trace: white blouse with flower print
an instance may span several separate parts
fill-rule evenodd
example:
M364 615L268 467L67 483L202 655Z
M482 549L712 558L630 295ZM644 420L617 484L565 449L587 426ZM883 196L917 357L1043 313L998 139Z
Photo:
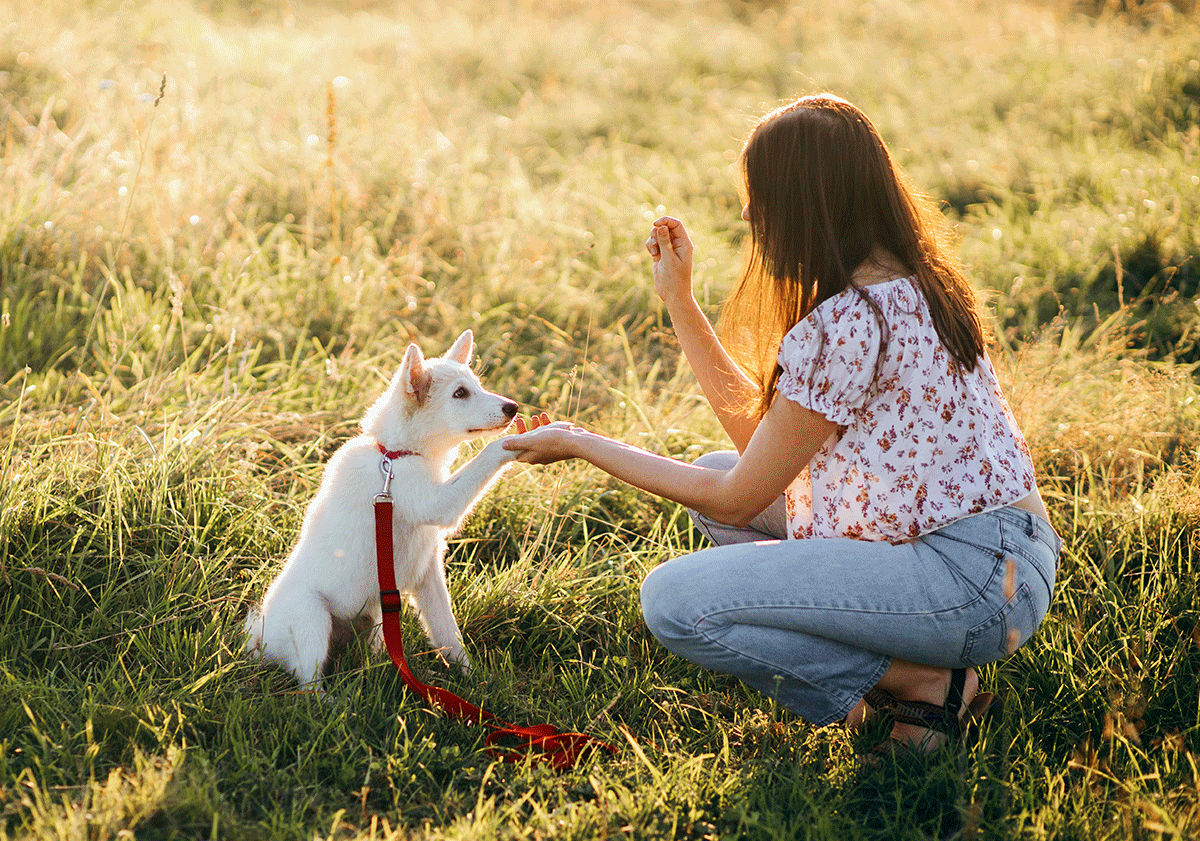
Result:
M852 289L825 300L785 335L779 353L778 393L822 415L843 427L825 442L785 494L790 538L839 537L900 542L925 534L966 516L1006 506L1027 496L1035 487L1031 455L998 385L993 366L985 354L972 372L961 372L937 336L926 300L912 279L897 279L863 288L879 307L887 328L886 344L880 360L881 326L872 308Z

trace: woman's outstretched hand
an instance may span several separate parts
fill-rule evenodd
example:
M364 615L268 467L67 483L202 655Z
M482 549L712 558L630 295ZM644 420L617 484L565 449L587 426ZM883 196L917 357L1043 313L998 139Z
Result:
M692 267L693 245L682 222L674 217L661 217L653 222L653 228L645 245L653 259L653 279L656 291L661 299L669 306L678 301L688 299L692 294Z
M516 434L510 436L503 440L504 449L517 453L517 460L528 464L548 464L577 456L572 446L579 429L569 422L551 422L546 412L531 416L528 422L523 417L518 415L515 421Z

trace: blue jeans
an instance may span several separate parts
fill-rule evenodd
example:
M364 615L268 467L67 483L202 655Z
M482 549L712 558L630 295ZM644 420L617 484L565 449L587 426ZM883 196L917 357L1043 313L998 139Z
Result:
M964 518L902 545L847 539L787 540L782 497L745 528L731 528L690 511L699 529L717 546L663 563L648 575L641 589L642 611L650 631L667 649L697 664L739 678L814 724L823 725L843 718L885 673L894 657L943 668L977 666L1002 658L1031 637L1048 610L1062 541L1046 521L1020 508L1008 507ZM703 455L696 463L727 470L736 462L736 452ZM1010 562L1015 565L1015 578L1005 583Z

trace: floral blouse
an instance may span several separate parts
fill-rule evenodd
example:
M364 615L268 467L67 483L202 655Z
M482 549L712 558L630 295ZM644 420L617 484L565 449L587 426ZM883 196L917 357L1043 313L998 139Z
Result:
M785 493L790 538L840 537L901 542L930 532L965 516L1006 506L1030 494L1035 486L1031 454L1001 393L992 364L985 354L973 371L962 373L938 338L926 300L911 278L866 286L865 291L880 308L887 327L887 344L879 360L881 327L874 311L851 289L824 301L785 335L779 353L778 393L840 425Z

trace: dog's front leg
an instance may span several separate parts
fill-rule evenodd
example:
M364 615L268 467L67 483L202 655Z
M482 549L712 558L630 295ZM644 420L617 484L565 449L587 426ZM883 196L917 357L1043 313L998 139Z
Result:
M456 530L478 499L483 495L502 469L516 459L516 453L504 449L501 444L503 439L498 439L487 446L475 457L453 474L445 483L428 489L415 499L404 499L404 520L417 525L430 525L445 529Z
M462 644L460 632L452 608L443 566L440 559L431 565L424 577L412 591L412 601L426 634L437 652L445 661L458 664L465 673L471 666Z

